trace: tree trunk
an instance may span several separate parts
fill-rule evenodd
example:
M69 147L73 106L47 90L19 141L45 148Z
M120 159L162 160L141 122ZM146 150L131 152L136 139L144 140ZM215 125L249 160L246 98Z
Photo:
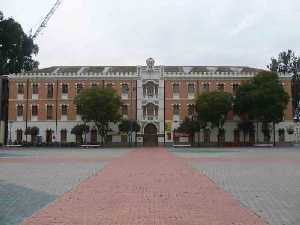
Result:
M275 122L273 122L273 144L274 148L276 144L276 140L275 127Z
M244 145L246 144L246 134L243 130L243 133Z

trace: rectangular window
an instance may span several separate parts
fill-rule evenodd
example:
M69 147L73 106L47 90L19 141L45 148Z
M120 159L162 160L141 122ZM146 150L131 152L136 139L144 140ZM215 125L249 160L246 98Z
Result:
M123 94L127 95L129 91L129 89L128 84L122 84L122 94Z
M174 83L173 86L173 94L174 94L178 95L179 93L179 87L180 89L179 83Z
M78 95L83 88L83 85L79 83L79 84L76 85L76 89Z
M92 87L94 88L97 87L97 83L92 83L91 86Z
M195 105L188 105L188 116L193 116L195 111Z
M52 120L53 118L53 106L51 105L47 105L47 120Z
M203 91L205 92L209 92L210 88L210 87L209 83L204 83L203 86Z
M37 116L38 114L38 106L36 105L32 105L32 116Z
M233 94L236 95L236 93L239 87L239 84L233 84Z
M188 86L188 93L190 94L194 94L195 92L195 87L194 83L189 83Z
M177 104L173 106L173 114L175 115L179 115L180 113L180 106Z
M224 86L226 86L222 83L218 83L220 84L217 84L217 90L220 91L224 91Z
M62 94L68 94L68 84L62 84Z
M66 105L62 105L62 115L68 115L68 106Z
M113 88L113 84L112 83L108 83L107 82L106 87L111 88Z
M32 94L38 94L39 92L38 88L38 84L33 84L32 87Z
M18 105L17 108L17 115L18 117L22 117L23 115L23 105Z
M63 129L65 130L61 130L61 143L66 143L67 141L67 130Z
M22 84L18 84L17 88L18 86L17 91L17 93L20 94L24 94L24 85Z
M54 87L53 84L48 84L47 87L47 97L49 98L53 98Z
M122 115L128 115L128 106L127 105L123 105L122 108Z

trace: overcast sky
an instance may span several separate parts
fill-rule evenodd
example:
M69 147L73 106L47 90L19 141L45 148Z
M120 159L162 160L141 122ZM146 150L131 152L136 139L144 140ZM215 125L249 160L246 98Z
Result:
M281 50L291 49L300 55L300 0L253 0L249 1L239 0L108 0L64 0L60 7L36 41L40 48L38 58L41 67L56 65L144 65L146 57L153 57L159 65L227 65L250 66L264 68L272 56L276 56ZM6 17L12 17L22 24L24 31L29 33L30 27L36 29L38 24L50 9L56 0L1 0L1 9Z

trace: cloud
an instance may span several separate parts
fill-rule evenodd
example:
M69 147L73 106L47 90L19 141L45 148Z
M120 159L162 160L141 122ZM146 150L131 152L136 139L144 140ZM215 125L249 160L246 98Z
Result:
M248 2L235 0L166 0L162 1L156 0L114 0L108 1L88 0L64 0L62 4L37 40L41 51L38 57L42 67L54 65L133 65L144 64L145 59L150 56L154 57L158 64L177 65L247 65L265 68L271 56L276 56L279 51L290 48L300 54L300 47L298 43L300 36L300 30L296 29L300 19L300 1L296 0L253 0ZM43 18L56 0L47 1L33 0L22 1L14 0L2 0L2 7L5 14L16 18L23 26L27 30Z

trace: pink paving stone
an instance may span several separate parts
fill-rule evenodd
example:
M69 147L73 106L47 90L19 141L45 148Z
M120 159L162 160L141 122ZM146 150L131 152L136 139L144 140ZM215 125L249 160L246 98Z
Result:
M241 207L238 201L234 200L230 194L220 189L206 176L189 168L185 160L177 158L163 148L149 149L144 148L131 152L126 155L114 160L102 171L93 177L83 182L78 186L28 219L24 221L23 225L267 225L264 221L247 209Z

